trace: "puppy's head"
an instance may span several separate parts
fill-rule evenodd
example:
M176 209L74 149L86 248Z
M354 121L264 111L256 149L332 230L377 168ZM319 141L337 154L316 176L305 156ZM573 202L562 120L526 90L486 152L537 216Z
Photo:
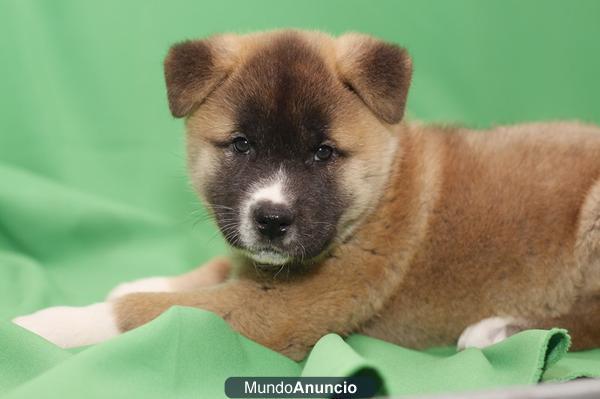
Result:
M332 245L348 236L376 204L389 174L398 141L391 128L402 120L411 74L411 63L405 49L359 34L346 34L336 39L318 32L277 31L242 36L232 35L215 36L204 40L183 42L172 47L164 63L170 110L175 117L186 117L189 167L194 187L214 215L218 226L229 243L259 263L277 265L306 262L316 259Z

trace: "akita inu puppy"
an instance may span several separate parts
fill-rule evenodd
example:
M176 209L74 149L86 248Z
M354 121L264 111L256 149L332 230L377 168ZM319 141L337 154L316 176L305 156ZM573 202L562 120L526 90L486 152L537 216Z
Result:
M220 314L238 332L294 359L302 359L319 338L328 333L360 333L412 348L459 343L460 347L490 345L523 328L565 327L571 332L575 348L600 346L600 128L577 123L540 123L501 127L485 131L405 123L403 117L411 76L412 62L405 49L362 34L346 34L336 38L322 33L286 30L246 35L227 34L173 45L165 60L166 83L171 114L186 119L189 167L193 184L234 252L231 261L220 259L186 275L174 278L152 278L120 286L107 302L80 308L56 307L14 321L62 346L90 344L147 323L175 304L196 307Z

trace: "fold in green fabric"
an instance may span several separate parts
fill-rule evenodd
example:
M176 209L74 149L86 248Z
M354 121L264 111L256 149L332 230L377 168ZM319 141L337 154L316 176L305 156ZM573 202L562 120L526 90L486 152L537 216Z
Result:
M72 353L60 349L10 322L0 326L0 370L0 392L3 398L62 397L110 398L224 398L224 381L231 376L349 376L370 374L380 381L380 394L401 395L478 390L500 386L531 384L544 380L566 380L584 376L600 377L600 353L596 351L568 354L569 338L565 331L558 329L525 331L487 349L469 349L458 353L452 348L438 348L425 351L414 351L361 335L354 335L345 340L334 334L324 336L316 345L306 360L298 363L251 341L231 330L227 323L212 313L198 309L175 307L147 325L103 343Z
M169 114L161 62L171 43L223 31L244 32L288 26L324 30L337 34L347 31L363 31L406 46L413 57L415 67L407 114L419 120L453 122L479 127L524 121L571 119L600 123L600 52L598 48L600 3L594 0L529 2L518 0L489 0L421 1L305 0L298 2L271 0L143 0L63 1L1 0L0 5L0 333L0 398L222 398L227 376L334 376L371 375L380 382L380 394L402 395L471 390L600 376L600 349L577 353L567 353L569 340L564 330L526 331L485 350L443 348L415 351L359 335L344 338L334 335L323 336L305 361L298 364L241 336L215 315L198 309L175 308L141 328L96 346L65 351L10 323L11 318L53 305L83 305L101 301L110 289L122 282L142 277L182 273L227 250L186 182L183 124Z

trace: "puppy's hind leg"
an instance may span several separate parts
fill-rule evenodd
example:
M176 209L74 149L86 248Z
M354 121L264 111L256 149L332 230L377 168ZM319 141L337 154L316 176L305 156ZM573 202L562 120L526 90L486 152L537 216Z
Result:
M231 267L230 260L223 257L218 257L189 272L178 276L170 277L153 277L145 278L120 284L108 293L107 299L111 300L128 294L142 292L180 292L191 291L200 288L218 284L224 282L229 276Z
M484 348L500 342L509 337L525 329L527 324L524 320L511 317L491 317L482 320L479 322L469 326L464 330L459 339L457 344L458 350L463 350L469 348Z
M527 320L505 317L496 317L488 318L466 328L459 339L457 347L461 350L471 347L483 348L499 342L523 330L530 328L543 329L562 328L567 330L572 340L571 349L576 350L600 348L600 295L584 296L575 302L567 314L557 317L538 320Z

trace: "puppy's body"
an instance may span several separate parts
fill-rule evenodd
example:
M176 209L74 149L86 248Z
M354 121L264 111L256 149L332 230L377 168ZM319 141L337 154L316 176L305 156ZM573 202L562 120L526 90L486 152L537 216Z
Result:
M384 193L374 210L349 239L335 247L327 258L303 275L257 274L252 263L242 261L240 277L204 293L133 295L121 299L118 312L122 329L129 329L150 320L173 304L198 306L221 314L238 330L261 343L295 358L301 358L320 336L328 332L344 334L359 332L402 345L418 348L455 343L463 330L470 325L488 317L499 316L518 319L520 328L566 327L571 331L575 349L600 345L600 334L596 327L600 317L600 301L596 300L600 256L600 128L574 123L549 123L503 127L484 132L426 126L400 126L396 131L400 143Z
M498 315L523 319L528 326L542 328L558 322L572 331L575 347L588 340L581 335L595 332L595 327L585 331L571 322L551 320L572 311L576 299L593 298L598 282L597 276L600 258L600 131L597 127L573 123L549 123L503 127L483 132L422 126L399 133L410 150L400 157L382 208L374 216L361 241L371 240L372 244L402 276L390 299L379 314L360 328L364 333L404 345L418 347L453 343L467 326L485 318ZM415 211L403 216L407 203L416 202ZM588 304L578 304L587 308L591 317L599 311ZM407 226L420 226L404 237ZM414 182L407 195L407 181ZM598 332L595 345L600 344ZM372 235L379 229L381 236ZM408 252L411 259L403 260Z
M593 327L600 318L600 302L594 298L600 288L600 128L574 123L529 124L478 132L465 129L409 124L401 121L411 76L411 61L404 49L363 35L350 34L335 38L315 32L280 31L246 36L227 35L175 45L164 62L170 107L174 116L186 118L189 166L193 183L236 253L236 276L223 283L206 287L223 268L213 270L209 279L201 270L186 280L156 280L119 289L120 294L163 287L164 293L135 293L117 298L112 306L121 332L145 324L173 305L195 306L218 313L243 335L296 359L301 359L322 335L332 332L344 335L359 332L415 348L455 343L465 328L489 317L516 328L563 326L571 329L576 347L600 346L600 335ZM45 314L17 319L17 323L55 339ZM462 337L472 338L485 322Z

